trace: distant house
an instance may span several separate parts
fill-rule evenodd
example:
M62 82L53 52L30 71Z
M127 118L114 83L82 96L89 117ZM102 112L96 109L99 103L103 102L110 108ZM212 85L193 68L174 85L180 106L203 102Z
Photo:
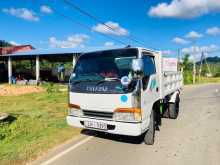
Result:
M0 55L12 54L13 53L22 52L29 51L34 49L34 47L30 45L20 45L18 46L14 46L0 47Z

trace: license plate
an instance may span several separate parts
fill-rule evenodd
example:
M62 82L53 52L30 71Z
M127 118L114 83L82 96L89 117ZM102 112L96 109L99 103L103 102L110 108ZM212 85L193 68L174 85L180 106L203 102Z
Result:
M99 129L103 130L107 130L107 124L106 123L98 122L88 121L84 121L84 123L85 127Z

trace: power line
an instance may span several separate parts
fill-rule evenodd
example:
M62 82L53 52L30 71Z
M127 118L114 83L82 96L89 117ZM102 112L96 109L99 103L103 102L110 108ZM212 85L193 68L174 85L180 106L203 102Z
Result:
M91 27L87 25L73 19L73 18L58 12L53 8L54 11L56 11L56 14L73 22L76 24L78 24L80 26L89 30L91 30ZM120 40L114 38L110 36L106 35L105 34L96 32L97 33L100 35L101 35L116 42L120 43L126 46L127 44L128 46L128 44Z
M55 8L51 6L50 7L53 11L55 14L68 20L74 23L75 24L76 24L84 28L89 30L90 32L91 28L91 27L78 21L77 21L71 17L64 14L60 12ZM95 31L96 33L105 37L119 43L124 45L127 46L128 44L123 41L110 36L105 34L101 33ZM39 4L42 5L44 4Z
M117 32L116 29L115 29L107 24L103 21L95 16L84 10L75 4L71 1L67 0L63 0L64 3L70 6L81 13L81 14L85 15L94 20L98 23L102 24L103 25L114 32L118 33ZM134 42L138 43L142 45L145 45L145 43L143 43L143 42L136 39L134 38L138 38L132 35L128 36L122 36Z

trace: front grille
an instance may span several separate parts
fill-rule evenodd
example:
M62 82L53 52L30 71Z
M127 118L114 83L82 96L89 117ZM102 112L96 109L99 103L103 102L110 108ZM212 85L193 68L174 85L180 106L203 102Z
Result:
M112 119L113 117L113 113L109 112L105 112L95 111L87 110L83 110L84 117L85 116L99 118L103 118Z

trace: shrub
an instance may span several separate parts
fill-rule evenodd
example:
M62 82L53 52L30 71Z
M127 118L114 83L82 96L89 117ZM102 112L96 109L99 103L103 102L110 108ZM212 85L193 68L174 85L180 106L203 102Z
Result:
M190 71L186 71L183 73L184 83L185 84L192 84L193 80L193 77L191 72Z

